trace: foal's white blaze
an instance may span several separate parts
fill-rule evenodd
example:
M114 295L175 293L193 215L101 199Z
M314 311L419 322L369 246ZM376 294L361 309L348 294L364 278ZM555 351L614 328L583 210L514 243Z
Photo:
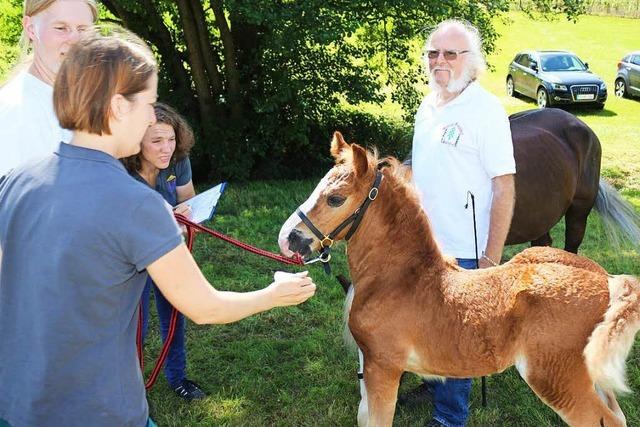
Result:
M300 218L295 211L291 215L283 225L279 233L278 241L280 249L283 255L291 257L293 256L293 252L289 250L289 246L288 237L291 232L301 222ZM306 216L315 205L322 191L327 185L329 171L322 179L309 197L299 208Z

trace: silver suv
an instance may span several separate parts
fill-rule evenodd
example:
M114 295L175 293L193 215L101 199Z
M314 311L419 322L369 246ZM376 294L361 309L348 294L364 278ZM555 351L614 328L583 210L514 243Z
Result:
M614 87L614 92L617 97L621 97L640 96L640 51L635 51L625 56L618 64L618 69Z

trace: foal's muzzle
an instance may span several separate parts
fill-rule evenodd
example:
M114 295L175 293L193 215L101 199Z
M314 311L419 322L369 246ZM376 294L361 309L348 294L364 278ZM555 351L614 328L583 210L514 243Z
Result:
M313 241L313 239L307 237L300 231L294 228L289 234L287 238L290 250L299 253L302 257L309 255L311 252L311 248L310 246Z

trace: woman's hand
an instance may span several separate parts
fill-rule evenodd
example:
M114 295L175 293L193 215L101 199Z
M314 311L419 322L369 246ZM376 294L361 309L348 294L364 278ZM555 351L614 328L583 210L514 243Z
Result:
M304 271L295 274L280 272L274 273L274 282L266 288L273 300L273 306L287 306L300 304L308 299L315 294L316 286L308 275L308 271Z
M180 214L188 218L190 218L192 213L191 207L186 203L181 203L173 208L173 212L176 214Z

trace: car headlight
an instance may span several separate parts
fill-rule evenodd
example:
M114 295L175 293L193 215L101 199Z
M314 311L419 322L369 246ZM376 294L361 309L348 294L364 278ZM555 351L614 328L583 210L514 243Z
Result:
M604 83L603 81L600 85L600 89L601 91L605 91L607 88L605 81Z
M552 86L554 90L567 91L567 89L566 85L559 84L554 83Z

